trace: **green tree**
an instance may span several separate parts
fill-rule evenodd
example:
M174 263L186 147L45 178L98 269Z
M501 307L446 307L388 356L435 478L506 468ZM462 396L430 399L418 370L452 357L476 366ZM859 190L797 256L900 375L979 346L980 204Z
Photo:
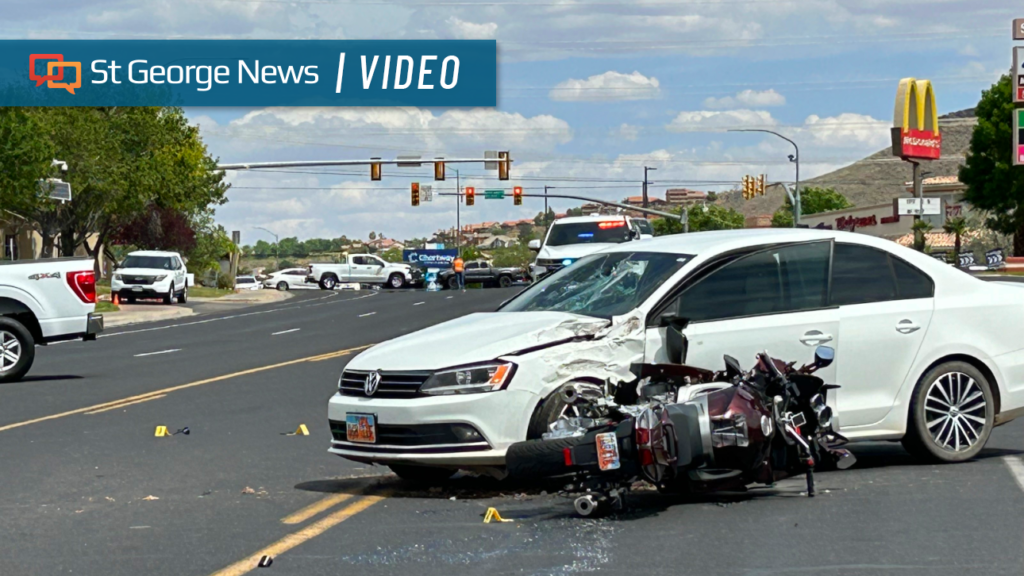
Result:
M381 258L388 262L402 262L403 252L396 247L392 247L382 252L380 255Z
M1010 76L1004 75L990 89L984 90L975 111L978 123L974 127L966 160L959 170L959 179L967 186L963 198L975 207L987 212L985 227L1000 233L1013 235L1013 254L1019 256L1024 254L1024 172L1013 164L1013 123L1014 105L1012 101L1012 84Z
M745 219L743 215L735 210L717 205L706 205L702 206L690 206L688 218L690 232L744 228ZM651 221L656 236L683 233L683 228L682 222L675 218L659 218ZM676 207L671 210L672 213L681 214L684 207Z
M926 246L926 234L932 230L933 226L927 221L922 219L918 219L912 224L911 229L914 235L914 249L924 253Z
M536 255L533 251L529 250L525 243L514 243L507 247L494 249L491 254L493 258L492 264L497 267L526 267L533 261Z
M371 241L376 239L377 237L377 236L376 232L372 231L371 230L368 237Z
M815 214L848 208L853 206L846 197L831 188L808 187L801 189L801 215ZM785 228L793 228L793 207L787 196L783 205L773 215L771 223L772 227Z
M479 259L483 257L482 253L477 247L473 246L463 246L461 250L461 255L464 260L467 261Z
M534 224L537 226L547 226L554 222L556 214L554 210L549 207L546 213L542 211L537 214L534 219Z
M211 272L215 273L219 271L219 263L221 259L232 252L236 248L223 226L215 224L212 210L208 210L196 218L193 227L195 234L195 246L184 255L186 259L188 271L195 274L196 278L202 278Z
M963 217L950 218L943 226L943 229L946 233L954 235L954 253L959 254L961 250L961 242L963 237L968 230L968 226L965 218Z

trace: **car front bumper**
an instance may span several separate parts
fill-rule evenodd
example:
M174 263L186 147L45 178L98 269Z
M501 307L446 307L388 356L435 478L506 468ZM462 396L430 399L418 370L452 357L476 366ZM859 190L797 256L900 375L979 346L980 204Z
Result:
M502 391L487 393L394 399L381 399L335 394L329 401L328 418L335 426L345 422L348 414L373 414L379 427L389 427L463 424L471 426L480 434L482 440L456 443L448 442L433 444L411 440L395 444L373 443L354 443L337 434L332 439L330 452L352 460L370 463L402 463L447 466L472 467L500 466L504 464L504 455L509 445L525 439L528 424L537 400L534 394L523 390L507 389Z

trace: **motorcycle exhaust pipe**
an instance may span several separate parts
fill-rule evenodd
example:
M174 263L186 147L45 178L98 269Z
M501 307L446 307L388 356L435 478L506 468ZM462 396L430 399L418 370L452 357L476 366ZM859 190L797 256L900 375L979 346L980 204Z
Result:
M561 400L567 404L572 405L581 405L590 404L595 402L604 396L604 390L600 387L596 385L587 383L578 382L564 386L559 392Z

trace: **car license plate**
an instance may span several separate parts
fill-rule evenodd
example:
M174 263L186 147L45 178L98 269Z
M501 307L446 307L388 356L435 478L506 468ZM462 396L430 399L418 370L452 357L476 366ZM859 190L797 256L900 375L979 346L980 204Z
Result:
M348 413L346 417L347 440L351 442L362 443L376 443L376 436L375 415Z
M134 292L142 292L143 290L143 288L139 287L133 287L132 290Z
M614 432L600 434L596 436L597 453L599 466L602 471L620 469L620 461L617 443L617 438Z

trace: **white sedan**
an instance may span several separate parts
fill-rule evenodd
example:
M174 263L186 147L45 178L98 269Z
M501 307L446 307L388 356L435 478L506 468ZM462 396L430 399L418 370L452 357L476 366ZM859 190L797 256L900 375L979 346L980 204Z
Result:
M836 362L818 374L842 387L829 397L845 435L854 440L900 440L913 454L937 461L962 461L978 455L994 427L1024 414L1024 289L1011 283L985 282L896 243L866 235L822 230L763 229L710 232L668 236L640 243L624 243L579 260L520 293L495 312L469 315L382 343L359 354L344 369L337 394L330 399L331 452L356 461L389 464L400 476L438 478L458 469L500 467L509 444L538 436L566 410L555 391L565 384L583 379L626 382L631 363L685 363L719 370L727 353L749 368L757 351L801 363L811 360L815 346L826 344L836 349Z
M262 283L265 288L283 291L294 289L312 289L319 287L315 284L306 283L306 277L308 274L308 268L290 268L278 271L269 275Z

